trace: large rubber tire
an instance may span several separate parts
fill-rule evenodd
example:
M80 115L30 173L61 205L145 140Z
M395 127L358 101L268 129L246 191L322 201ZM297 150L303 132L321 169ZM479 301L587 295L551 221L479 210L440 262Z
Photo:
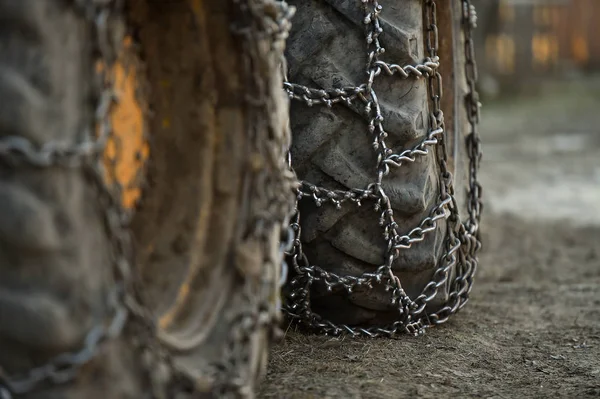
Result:
M364 14L360 0L326 0L318 1L290 0L297 9L287 49L290 82L325 89L356 86L366 81L367 51L365 41ZM299 178L329 189L347 190L351 188L364 189L376 180L376 158L364 116L343 105L307 107L302 101L293 101L291 109L291 122L293 134L292 161ZM347 203L339 210L328 204L317 207L311 197L304 197L300 203L303 248L310 262L336 274L357 276L367 272L373 272L383 263L387 246L372 203L366 200L361 208ZM374 88L381 104L385 128L389 135L387 143L396 153L413 146L424 139L430 129L427 79L388 77L383 74L375 80ZM403 235L419 224L439 201L439 168L434 150L427 155L393 169L383 181L383 187L390 198L396 220ZM401 2L383 2L381 42L386 51L382 58L387 62L403 65L416 65L429 55L425 53L424 0L406 0ZM316 282L311 292L312 310L333 322L351 325L385 324L395 320L395 310L391 308L389 294L382 290L357 289L349 295L342 291L331 293ZM424 240L401 252L393 267L408 295L414 299L431 279L444 248L446 225L442 220L435 231L428 234ZM446 58L441 62L448 62L448 84L444 95L452 98L455 94L455 80L461 79L460 65L452 65L452 60ZM434 309L448 300L448 286L441 288L427 309ZM438 12L449 12L449 2L439 2ZM456 115L447 115L449 129L454 130L452 123ZM451 52L457 57L462 50L460 46Z
M152 113L148 123L151 145L146 188L132 223L145 301L157 316L160 342L170 351L176 368L194 381L197 390L221 397L252 397L255 385L266 372L266 361L274 327L270 322L277 324L282 254L279 248L282 229L293 203L293 175L286 169L285 152L291 139L288 111L289 103L281 88L283 79L280 66L284 45L274 36L255 31L251 37L232 32L254 22L234 1L214 0L157 1L131 0L128 13L143 64L148 94L145 98ZM279 18L279 6L269 0L270 18Z
M130 0L125 11L134 43L118 62L121 73L136 75L137 101L128 112L119 105L113 112L114 135L121 143L119 150L130 151L131 120L142 114L145 133L151 140L144 191L132 211L131 231L136 244L140 294L149 310L155 314L159 332L155 343L138 352L137 315L124 336L109 342L70 385L43 385L23 398L142 398L150 394L152 383L168 397L178 397L180 379L168 381L161 365L148 364L147 350L164 347L179 374L192 381L195 397L253 397L255 385L265 371L268 350L278 312L281 257L281 228L293 205L292 176L283 160L289 139L288 102L281 88L282 43L274 43L274 36L256 34L254 42L231 31L254 21L231 1L166 1ZM40 365L64 351L79 349L93 324L108 317L106 299L114 284L109 237L96 190L79 169L13 167L1 162L0 193L0 388L5 373L10 376ZM80 142L83 130L93 131L100 89L95 73L108 65L97 65L93 22L77 11L73 1L0 0L0 136L23 136L38 145L51 141ZM116 157L118 171L141 166L130 153ZM114 24L110 39L116 51L122 41L125 24ZM277 7L271 5L268 16L278 18ZM129 196L124 206L134 205Z
M3 151L0 164L0 386L4 376L20 375L64 352L81 350L89 329L111 316L107 298L114 286L110 240L104 227L103 210L98 199L99 192L82 168L40 167L7 163L12 156ZM95 123L95 112L101 88L96 78L94 25L70 1L0 0L0 140L27 139L38 148L51 141L72 146L89 138ZM107 343L75 384L63 385L42 384L19 398L139 398L142 391L140 369L136 367L134 349L123 336Z

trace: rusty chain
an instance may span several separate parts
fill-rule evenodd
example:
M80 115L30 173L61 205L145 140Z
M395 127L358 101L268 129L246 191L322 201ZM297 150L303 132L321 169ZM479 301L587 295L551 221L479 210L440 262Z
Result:
M458 207L455 199L453 178L448 168L448 158L443 113L441 109L442 78L438 70L440 65L436 2L432 0L425 0L426 18L426 45L428 56L420 65L402 66L383 62L378 58L386 50L380 45L379 38L383 31L380 21L382 6L377 0L361 0L364 11L368 65L366 71L368 81L358 86L339 89L315 89L285 81L284 87L291 99L302 102L307 106L323 105L329 107L337 103L355 107L362 106L367 117L368 131L373 140L373 148L377 155L377 180L366 187L347 190L331 190L303 181L297 193L297 200L312 199L318 207L328 204L340 208L345 201L361 207L361 202L368 199L375 201L386 241L385 262L375 272L354 276L337 275L311 263L302 250L300 214L297 203L292 225L296 235L293 249L289 253L295 274L289 283L285 310L291 321L315 332L331 335L349 334L353 336L392 337L399 333L422 334L427 327L444 322L463 307L468 300L477 264L477 253L481 245L478 229L481 212L481 187L477 180L481 149L477 128L480 106L476 89L477 71L474 54L472 32L476 24L476 14L470 0L461 0L463 8L461 23L464 34L466 59L465 70L469 88L465 103L471 130L465 138L469 161L468 218L464 223L460 221ZM386 145L386 133L377 95L372 87L375 78L381 75L404 79L427 79L430 99L430 131L422 142L397 154ZM404 235L399 234L389 197L380 184L390 171L429 153L432 148L435 152L440 173L439 197L436 205L420 224ZM397 320L386 326L358 327L341 324L337 325L312 311L310 297L311 285L316 281L325 285L329 292L338 287L349 293L360 287L371 289L376 285L383 284L390 293L391 304L396 307L398 314ZM426 234L436 229L438 221L443 219L447 222L445 253L439 260L431 281L425 286L420 295L413 299L404 292L399 278L392 272L392 265L401 250L407 250L415 243L423 240ZM453 269L455 276L451 282L448 303L436 312L428 313L425 306L436 296L439 287L447 283Z

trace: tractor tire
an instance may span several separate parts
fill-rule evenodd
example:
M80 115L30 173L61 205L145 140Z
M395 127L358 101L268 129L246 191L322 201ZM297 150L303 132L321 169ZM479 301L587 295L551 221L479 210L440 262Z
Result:
M130 315L123 334L103 342L95 356L78 368L71 384L68 373L43 379L29 389L12 390L24 398L104 398L181 397L253 397L256 385L265 372L269 344L277 331L282 250L281 243L293 205L295 177L284 162L290 139L287 98L282 90L281 62L284 45L280 36L260 29L285 28L285 7L269 0L256 0L251 13L230 0L127 1L125 9L112 9L107 22L84 12L122 2L72 1L0 0L0 169L0 205L0 397L11 391L10 379L88 344L88 331L111 315L110 299L119 281L113 268L113 237L106 225L103 199L83 167L15 165L7 144L28 140L36 149L53 142L75 146L99 130L98 107L105 82L97 78L100 72L110 74L117 101L110 109L111 137L98 159L109 173L101 176L108 187L121 186L112 194L126 223L123 236L131 236L135 251L127 296ZM97 43L98 23L105 24L105 41ZM99 57L108 48L115 51Z
M111 317L110 295L116 285L113 270L111 238L105 227L105 214L97 184L90 176L90 165L84 160L83 165L67 166L52 162L51 148L75 148L80 143L91 142L102 85L97 78L95 24L86 18L83 11L68 1L0 0L0 210L0 398L8 393L19 398L139 398L142 392L142 374L136 366L135 350L123 335L107 341L97 353L89 333ZM72 358L74 370L85 371L71 385L51 384L51 380L62 381L71 373L70 364L56 357L67 352L78 352L84 349L94 350L96 356L80 370L77 358ZM79 359L86 359L92 353L79 352ZM108 21L111 27L118 27L117 21ZM52 362L55 367L40 368Z
M367 80L365 69L367 62L364 16L361 0L325 0L319 1L289 0L297 9L286 51L289 82L317 89L356 87ZM291 122L293 137L291 152L292 163L299 179L330 190L366 189L377 177L377 155L373 149L364 115L351 107L338 104L328 107L321 105L308 106L304 101L293 101L291 107ZM387 244L383 236L383 228L378 224L379 214L373 210L373 201L365 200L360 208L349 201L339 209L329 204L319 205L309 196L299 201L302 247L310 263L337 275L359 276L367 272L372 273L384 263ZM464 140L458 140L467 119L460 100L467 90L462 60L465 47L460 45L459 1L438 2L438 25L440 29L440 55L444 80L444 99L442 103L450 145L449 149L460 205L465 203L464 187L466 175ZM381 75L373 85L381 104L388 145L396 153L414 146L426 137L430 128L430 109L427 79L403 78ZM392 170L383 180L382 187L389 196L400 234L405 234L427 217L439 200L440 171L435 152L430 150L428 154ZM356 289L350 294L341 288L330 293L325 285L315 282L310 293L312 311L335 324L352 326L389 325L397 316L397 311L390 303L389 292L376 289ZM379 39L386 52L380 58L389 63L404 65L420 64L426 56L425 2L421 0L406 0L401 2L384 2L381 17L383 32ZM426 235L424 240L401 252L391 269L399 278L406 293L414 300L431 280L445 248L446 221L440 220L435 231ZM436 310L448 300L449 283L439 288L437 296L427 305L427 311Z
M196 391L223 397L252 397L255 387L266 371L268 351L279 321L280 286L283 252L280 248L281 236L287 230L286 219L293 210L295 177L284 162L291 140L289 125L289 101L281 89L283 77L280 67L284 41L260 31L257 15L270 10L269 14L263 14L265 29L282 18L286 7L270 0L256 0L245 10L234 1L212 0L159 1L131 0L127 13L143 65L145 100L152 115L147 119L150 144L145 187L132 222L144 303L156 314L159 342L169 351L174 368L193 382Z

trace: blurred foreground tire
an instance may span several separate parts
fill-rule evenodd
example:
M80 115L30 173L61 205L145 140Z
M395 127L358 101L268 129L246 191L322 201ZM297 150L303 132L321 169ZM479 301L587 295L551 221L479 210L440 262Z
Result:
M41 398L251 397L265 369L267 353L279 316L279 289L282 254L281 236L292 206L294 180L284 161L289 142L287 99L282 90L281 60L287 28L286 8L269 0L249 1L244 9L237 2L218 0L133 0L126 2L86 0L60 1L0 0L0 169L0 397Z

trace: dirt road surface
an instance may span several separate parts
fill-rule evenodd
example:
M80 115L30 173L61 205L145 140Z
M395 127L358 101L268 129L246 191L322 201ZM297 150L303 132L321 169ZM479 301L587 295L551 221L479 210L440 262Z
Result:
M486 204L483 226L484 249L480 257L480 267L471 301L464 310L445 325L429 329L423 337L374 340L309 336L288 330L285 340L272 351L269 372L260 394L264 398L544 398L552 397L569 398L600 397L600 81L560 84L549 88L537 98L507 101L484 108L482 127L485 154L482 172Z

